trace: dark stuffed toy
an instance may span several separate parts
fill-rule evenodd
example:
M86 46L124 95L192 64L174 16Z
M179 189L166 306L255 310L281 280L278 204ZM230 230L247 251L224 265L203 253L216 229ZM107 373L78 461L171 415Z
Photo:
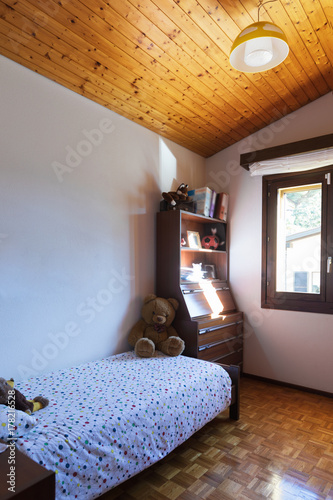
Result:
M162 195L163 199L173 207L180 203L188 200L188 185L183 183L178 187L177 191L162 192Z
M15 409L23 411L27 413L31 413L47 406L49 402L48 399L41 396L37 396L32 400L27 400L25 396L18 390L14 388L14 381L15 380L11 379L7 381L3 378L0 377L0 403L9 406L12 400L15 404ZM11 392L14 391L14 394Z

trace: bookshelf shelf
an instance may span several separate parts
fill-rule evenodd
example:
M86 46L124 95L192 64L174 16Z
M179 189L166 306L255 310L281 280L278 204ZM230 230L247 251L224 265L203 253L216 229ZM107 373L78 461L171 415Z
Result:
M199 252L208 253L227 253L225 252L227 251L223 250L206 249L204 248L195 249L188 247L181 247L181 251Z

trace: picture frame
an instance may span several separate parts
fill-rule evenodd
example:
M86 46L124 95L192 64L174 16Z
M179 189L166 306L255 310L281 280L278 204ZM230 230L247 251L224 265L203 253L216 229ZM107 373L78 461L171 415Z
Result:
M206 274L205 277L205 279L216 279L216 270L215 265L211 264L207 264L204 266L204 270Z
M202 248L200 236L199 232L193 231L187 231L187 234L188 246L193 249L200 249Z

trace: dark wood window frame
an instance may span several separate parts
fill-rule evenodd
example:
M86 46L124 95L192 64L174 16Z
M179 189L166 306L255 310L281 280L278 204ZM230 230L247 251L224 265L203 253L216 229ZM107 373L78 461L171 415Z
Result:
M333 269L327 274L327 258L333 255L333 165L304 172L263 176L262 244L262 280L261 285L262 307L289 310L333 314ZM275 292L276 270L276 210L277 206L276 193L277 186L281 187L286 186L322 182L322 218L321 273L320 294L289 292ZM240 157L240 165L248 171L251 163L287 156L297 155L307 152L333 147L333 134L326 135L312 138L243 154ZM327 184L325 176L330 172L331 184Z
M333 255L333 185L327 182L326 174L330 173L333 182L333 165L324 168L289 174L281 174L263 177L263 210L262 227L263 231L262 242L262 282L261 286L262 300L262 307L267 308L333 314L333 270L327 274L327 258ZM277 189L316 183L322 183L322 230L321 237L322 241L321 248L321 279L320 294L291 292L276 292L276 242L277 234L276 221L277 199Z

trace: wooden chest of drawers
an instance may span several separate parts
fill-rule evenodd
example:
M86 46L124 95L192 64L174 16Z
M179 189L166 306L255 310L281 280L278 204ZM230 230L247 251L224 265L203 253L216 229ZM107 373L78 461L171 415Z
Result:
M224 315L220 318L198 323L198 358L230 365L235 364L242 366L243 356L243 316L241 312Z
M242 373L243 361L243 312L237 312L226 313L226 314L213 319L207 318L186 320L179 319L175 321L176 330L185 342L185 348L184 355L186 355L209 361L212 361L228 365L238 365Z
M228 365L238 365L242 372L243 360L243 312L235 312L223 315L213 319L208 318L198 319L193 319L190 321L185 321L179 320L175 322L176 329L185 342L185 349L184 354L193 357L209 361L212 361Z

